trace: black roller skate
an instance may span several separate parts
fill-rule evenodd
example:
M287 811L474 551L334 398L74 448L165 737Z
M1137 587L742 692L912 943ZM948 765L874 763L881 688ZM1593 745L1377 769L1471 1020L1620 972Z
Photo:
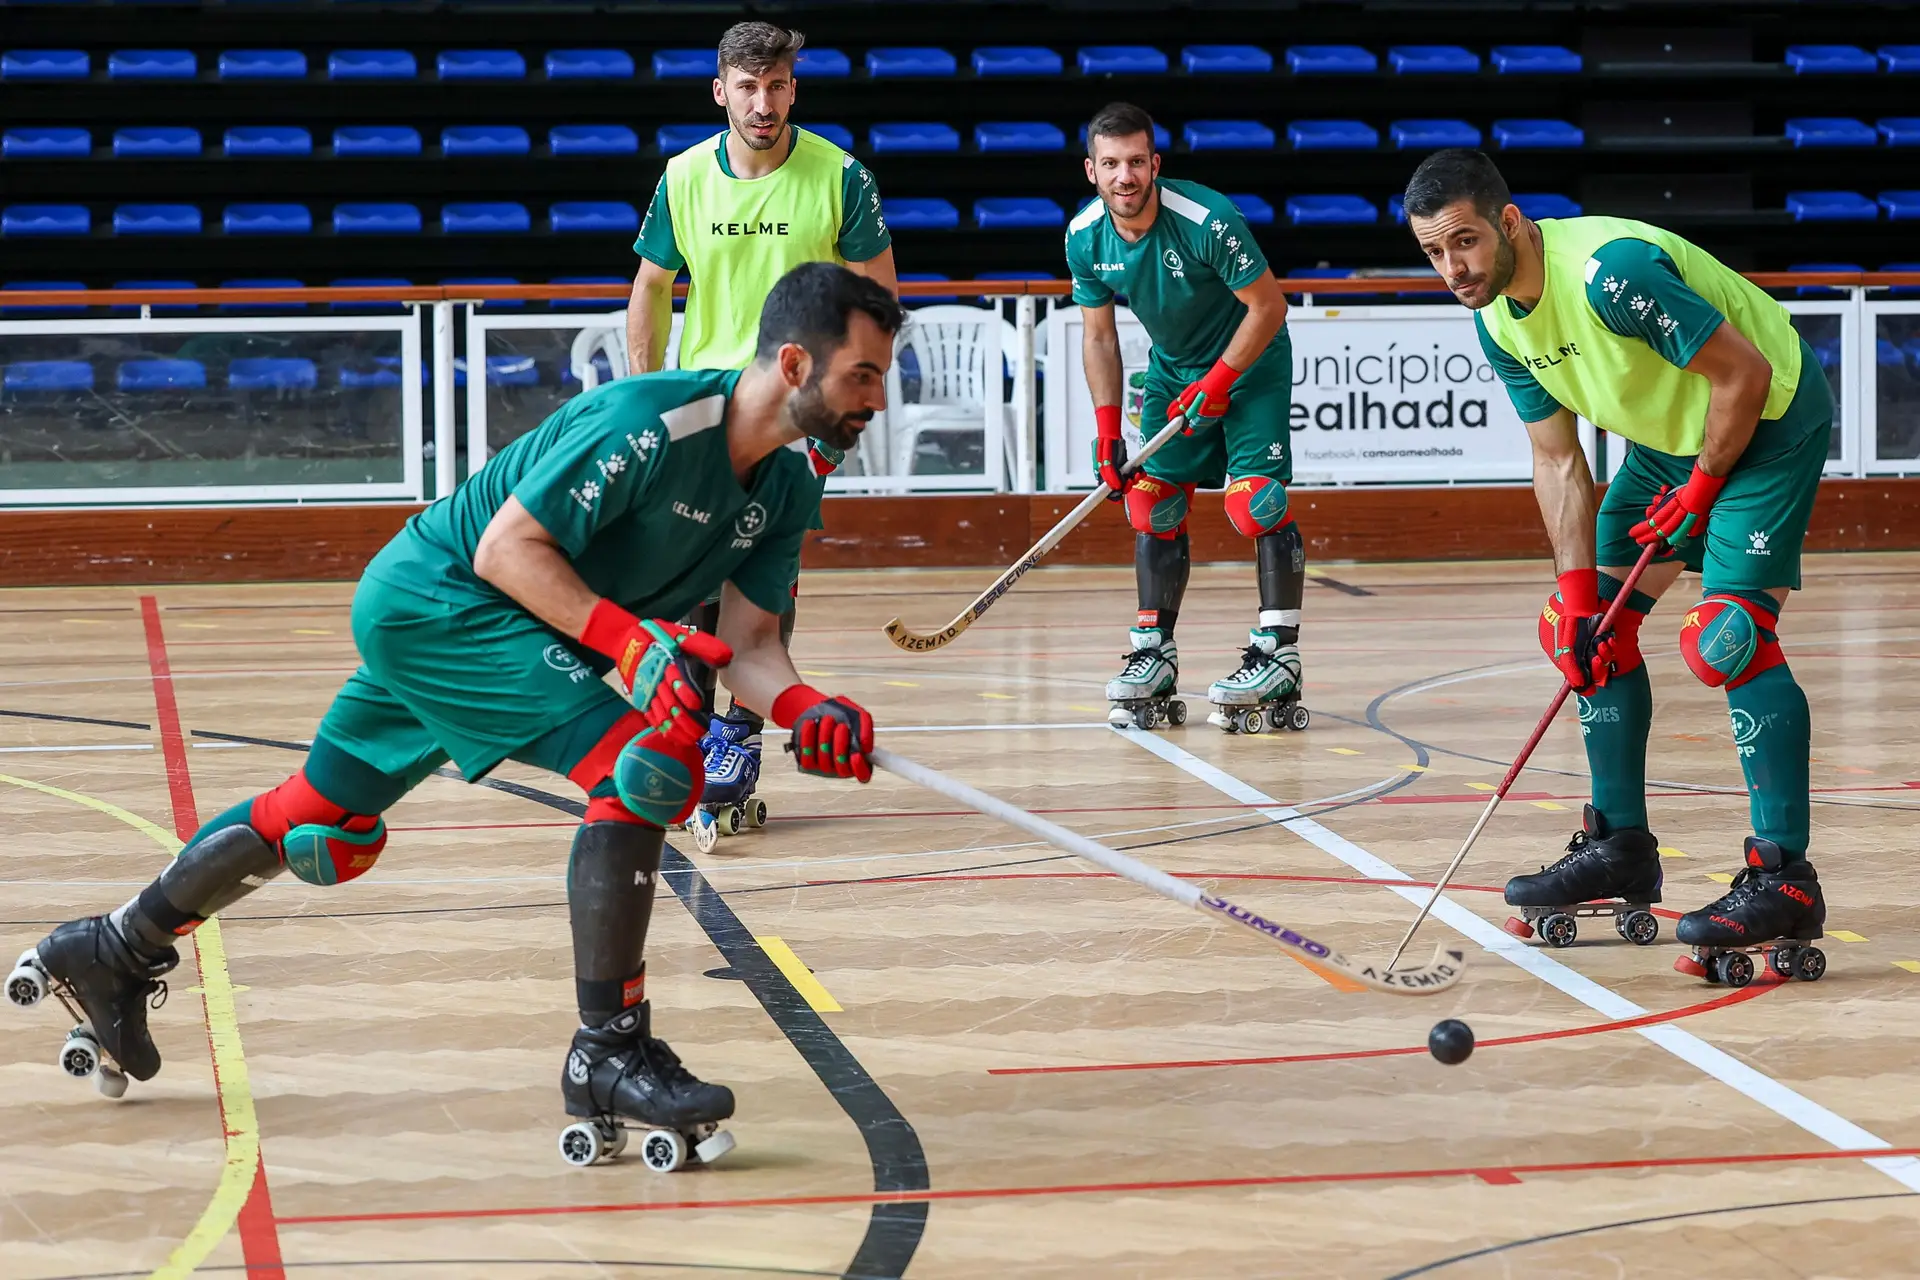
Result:
M1761 956L1771 971L1780 979L1818 980L1827 971L1824 951L1810 944L1823 936L1826 910L1815 869L1802 859L1788 864L1778 843L1750 836L1745 843L1745 865L1720 899L1683 916L1676 927L1676 938L1693 950L1675 961L1677 971L1737 988L1747 986L1756 974L1753 956Z
M1538 934L1551 948L1571 946L1578 936L1577 917L1611 918L1619 935L1639 946L1649 945L1657 938L1658 920L1648 908L1661 900L1663 876L1656 839L1644 828L1611 828L1591 804L1583 812L1583 828L1570 839L1566 855L1538 873L1514 876L1505 887L1505 902L1520 909L1520 917L1506 920L1505 931L1524 939Z
M168 988L161 978L178 964L178 952L171 948L151 960L134 951L108 917L94 916L61 925L33 949L22 954L5 982L8 999L19 1008L32 1008L51 993L78 1023L69 1033L56 1061L63 1071L78 1079L94 1078L99 1093L116 1099L126 1093L128 1076L144 1082L157 1074L162 1062L147 1027L147 1011L164 1003Z
M704 1083L687 1071L667 1044L650 1036L650 1005L644 1002L600 1027L576 1031L563 1074L562 1090L567 1114L585 1119L564 1129L559 1138L560 1153L568 1163L582 1167L622 1154L631 1130L642 1131L641 1159L654 1172L670 1173L690 1163L710 1164L734 1148L732 1134L719 1130L719 1123L734 1114L734 1099L730 1088Z

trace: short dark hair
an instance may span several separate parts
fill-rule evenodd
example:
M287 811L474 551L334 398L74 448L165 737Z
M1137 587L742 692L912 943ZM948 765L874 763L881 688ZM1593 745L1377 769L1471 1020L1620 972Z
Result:
M1481 151L1464 148L1449 148L1431 154L1417 168L1407 184L1404 195L1404 209L1409 216L1430 217L1459 200L1471 200L1476 211L1490 223L1498 225L1501 212L1512 200L1508 184L1493 161Z
M1122 138L1144 133L1148 137L1150 149L1157 149L1154 122L1145 110L1129 103L1115 102L1103 107L1093 116L1087 127L1086 145L1089 157L1093 154L1094 139L1098 137Z
M805 44L803 33L763 22L749 21L731 26L722 36L717 51L718 73L723 75L727 68L739 69L753 75L761 75L781 64L791 64Z
M846 342L851 314L863 312L890 335L899 333L906 316L898 300L880 283L831 262L812 262L795 267L780 278L767 297L761 313L756 349L756 360L770 360L784 343L798 343L818 361L825 361Z

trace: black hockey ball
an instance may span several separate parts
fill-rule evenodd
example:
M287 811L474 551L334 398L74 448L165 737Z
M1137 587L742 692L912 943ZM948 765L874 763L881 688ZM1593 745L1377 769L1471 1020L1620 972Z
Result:
M1447 1019L1436 1024L1429 1033L1428 1048L1434 1058L1446 1065L1457 1065L1466 1061L1471 1055L1475 1046L1474 1032L1465 1022L1455 1019Z

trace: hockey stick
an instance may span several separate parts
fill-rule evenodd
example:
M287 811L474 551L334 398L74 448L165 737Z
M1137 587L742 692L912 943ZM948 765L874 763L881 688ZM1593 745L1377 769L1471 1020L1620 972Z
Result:
M1572 686L1563 680L1560 689L1542 716L1446 871L1436 883L1429 897L1386 965L1390 972L1410 941L1456 873L1495 811L1523 770L1526 763L1572 691ZM1603 616L1595 634L1602 634L1607 631L1663 543L1655 542L1646 547Z
M1238 924L1320 967L1331 969L1375 991L1402 995L1433 995L1457 984L1464 972L1464 950L1442 944L1428 965L1395 973L1383 967L1351 960L1329 947L1157 869L884 748L876 747L869 756L875 765L1022 830L1201 913Z
M897 616L883 626L887 636L898 648L910 652L923 653L943 648L961 634L1097 508L1112 491L1104 484L1099 484L1093 491L943 629L928 635L910 630ZM1122 474L1132 474L1170 439L1186 427L1186 419L1183 415L1173 419L1167 426L1143 445L1138 455L1129 460Z

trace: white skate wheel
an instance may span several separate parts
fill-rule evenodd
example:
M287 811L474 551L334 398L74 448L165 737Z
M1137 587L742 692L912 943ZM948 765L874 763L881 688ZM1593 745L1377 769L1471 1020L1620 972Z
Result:
M1258 708L1241 710L1237 716L1239 732L1250 735L1257 735L1263 732L1266 727L1266 721L1264 716Z
M1216 707L1207 717L1207 722L1225 732L1232 733L1235 729L1232 721L1223 710Z
M697 850L703 853L710 853L716 847L719 837L718 823L714 817L703 810L697 810L694 819L690 820L689 827Z
M596 1126L588 1121L567 1126L559 1136L559 1148L562 1158L571 1165L582 1168L590 1166L601 1158L606 1147Z
M95 1077L96 1088L100 1094L111 1099L118 1099L126 1093L128 1086L128 1079L124 1073L113 1067L102 1065Z
M723 1130L714 1133L695 1147L694 1154L702 1164L712 1164L735 1148L736 1143L732 1134Z
M620 1156L628 1145L629 1134L626 1128L614 1124L611 1129L610 1139L603 1130L602 1137L603 1146L602 1159L612 1159Z
M1157 722L1156 714L1152 706L1148 705L1140 709L1136 716L1136 723L1140 729L1150 731L1155 727Z
M739 806L729 805L719 808L714 815L714 825L719 835L729 837L736 835L741 827L742 810Z
M1121 706L1112 706L1108 713L1108 723L1113 726L1123 728L1134 727L1134 718L1132 712Z
M101 1067L101 1051L98 1042L82 1028L74 1028L61 1048L57 1061L62 1071L77 1079L85 1079L93 1075Z
M1296 731L1303 731L1308 728L1311 721L1311 714L1308 708L1301 704L1295 702L1288 711L1288 721L1290 728Z
M7 997L15 1005L23 1009L33 1007L46 997L47 987L46 975L40 968L33 954L29 951L8 975L6 986Z
M764 800L756 798L747 801L745 813L748 826L754 828L760 828L765 826L768 816L768 809Z
M657 1129L648 1132L641 1141L641 1160L649 1169L662 1174L674 1172L684 1165L689 1149L686 1139L677 1130Z
M1167 715L1168 723L1175 727L1183 726L1187 717L1187 707L1184 701L1176 700L1168 702Z

